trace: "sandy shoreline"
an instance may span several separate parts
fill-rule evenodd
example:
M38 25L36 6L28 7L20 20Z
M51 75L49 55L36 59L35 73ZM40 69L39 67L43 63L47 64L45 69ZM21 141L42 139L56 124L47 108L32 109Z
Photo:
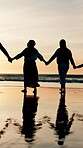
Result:
M36 148L56 148L60 147L75 148L82 148L83 146L83 89L67 89L65 99L65 103L62 99L61 101L61 96L58 88L38 88L38 97L40 97L36 99L30 98L24 99L25 97L23 93L21 92L21 88L17 87L0 87L0 137L1 135L0 142L0 147L3 148L25 148L29 147ZM67 121L67 130L65 127L63 132L62 128L61 130L63 120L65 124ZM27 95L32 95L32 89L29 89L29 91ZM57 127L56 123L58 123ZM59 130L58 128L59 125ZM59 145L62 144L64 145Z

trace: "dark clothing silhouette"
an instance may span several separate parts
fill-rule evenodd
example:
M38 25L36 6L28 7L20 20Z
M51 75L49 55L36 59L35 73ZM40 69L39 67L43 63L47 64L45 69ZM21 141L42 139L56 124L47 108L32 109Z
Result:
M58 69L60 78L61 88L61 89L64 88L65 90L65 85L66 81L65 80L67 72L69 68L69 64L71 61L71 65L72 63L74 70L76 68L72 55L71 51L66 47L66 41L62 39L60 42L60 48L57 49L51 58L47 61L46 65L50 64L56 57L57 59Z
M24 56L24 71L23 69L24 73L24 87L26 90L26 87L31 87L35 88L39 86L38 81L38 72L36 64L36 60L37 58L41 61L45 62L44 58L43 57L38 51L35 47L34 49L35 44L34 40L30 40L27 45L28 47L23 50L23 51L13 58L14 59L18 59Z
M33 86L37 87L38 85L38 72L35 60L38 58L40 61L43 61L43 56L38 52L36 48L32 47L28 47L26 48L19 54L14 58L18 59L22 57L23 55L24 57L24 86L27 87L35 87Z
M24 71L23 69L24 73L24 86L27 87L32 87L36 86L37 88L38 84L38 72L37 68L36 63L35 61L31 61L27 62L28 61L24 62L24 69L23 67Z
M74 65L75 67L74 61L72 57L72 55L71 51L67 48L58 48L55 52L54 54L48 62L50 63L50 62L56 58L57 58L58 69L60 77L60 83L66 83L65 79L67 72L69 68L69 63L70 61L74 68Z
M73 60L71 51L67 48L58 48L55 52L53 56L51 58L49 62L51 62L51 60L55 60L53 59L57 58L57 64L63 63L68 64L69 64L69 60L74 67L74 60Z

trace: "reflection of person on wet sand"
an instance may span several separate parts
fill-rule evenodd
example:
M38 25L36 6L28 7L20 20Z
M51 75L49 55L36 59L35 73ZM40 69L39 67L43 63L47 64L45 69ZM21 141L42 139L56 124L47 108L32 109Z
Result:
M39 87L38 80L38 71L36 66L36 62L35 62L37 58L41 61L43 61L45 64L45 61L43 57L34 46L36 45L35 41L34 40L30 40L27 44L27 46L23 51L13 58L12 59L12 60L16 59L17 60L22 57L24 56L24 90L22 91L27 92L27 87L32 87L34 88L34 92L36 91L36 87Z
M37 112L38 102L38 97L31 96L27 95L24 95L23 111L23 124L21 133L25 135L25 141L29 143L32 143L35 139L35 134L37 129L35 123L35 117Z
M59 107L57 113L56 123L55 128L56 132L58 136L58 143L59 145L63 145L64 144L65 136L69 134L70 133L70 129L72 124L74 120L74 114L75 116L74 112L69 120L68 117L68 113L66 108L64 94L61 96Z
M49 122L51 129L54 129L55 133L55 136L57 133L58 137L58 143L59 145L63 145L65 140L65 135L66 137L69 133L70 135L70 129L72 125L74 120L74 114L75 116L74 112L69 120L68 117L68 112L66 108L65 101L65 93L62 93L61 96L59 105L57 113L56 121L55 124Z
M65 78L69 68L69 62L71 62L71 65L72 63L74 70L76 67L76 66L73 59L71 51L66 47L66 42L63 38L61 41L60 39L60 48L57 49L51 58L47 61L46 65L50 64L56 57L57 59L58 69L60 78L61 88L61 92L63 90L64 92L65 88L65 82L66 84Z
M5 48L3 47L1 43L0 44L0 49L8 59L9 62L12 62L12 60Z

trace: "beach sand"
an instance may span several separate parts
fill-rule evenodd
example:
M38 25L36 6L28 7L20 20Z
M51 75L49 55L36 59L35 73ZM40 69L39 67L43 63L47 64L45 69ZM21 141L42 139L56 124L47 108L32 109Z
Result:
M29 89L29 92L25 96L21 91L22 87L0 87L0 148L53 148L57 148L61 147L66 148L83 148L83 89L67 89L66 92L65 96L61 96L61 95L58 88L38 88L38 94L36 98L33 97L32 89Z

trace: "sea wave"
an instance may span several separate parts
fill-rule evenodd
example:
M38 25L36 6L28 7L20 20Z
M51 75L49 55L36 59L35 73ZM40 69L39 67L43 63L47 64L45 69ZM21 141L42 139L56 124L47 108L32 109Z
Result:
M5 86L10 87L23 87L24 85L23 83L24 79L23 74L0 74L0 86L7 87ZM39 74L39 81L40 87L44 87L55 88L60 88L60 86L59 75L49 74ZM79 88L83 89L83 75L67 75L66 80L67 82L66 87L69 88Z
M56 75L50 74L39 74L39 82L43 82L54 83L59 83L60 82L59 77L59 75L54 74ZM19 82L24 81L24 79L23 74L0 74L0 81L21 81ZM67 75L66 80L67 83L83 83L83 75Z

